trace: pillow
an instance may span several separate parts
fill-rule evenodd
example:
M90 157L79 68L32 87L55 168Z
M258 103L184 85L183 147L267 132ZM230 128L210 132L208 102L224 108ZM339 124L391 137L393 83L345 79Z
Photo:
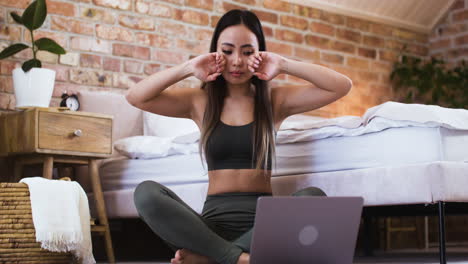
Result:
M199 128L193 120L185 118L181 118L169 117L148 112L145 111L143 114L143 135L147 136L168 137L174 137L186 135L191 134L195 132L199 132Z
M186 155L194 153L198 153L198 143L183 144L174 142L174 138L166 137L144 136L135 136L117 140L114 144L114 149L121 154L132 159L145 159L160 158L172 155Z

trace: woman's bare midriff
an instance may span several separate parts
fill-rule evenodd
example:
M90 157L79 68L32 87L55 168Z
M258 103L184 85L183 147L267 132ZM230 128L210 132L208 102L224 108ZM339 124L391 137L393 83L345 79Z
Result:
M235 192L261 192L272 193L271 182L270 180L271 176L271 171L267 170L263 170L256 174L254 169L223 169L221 170L214 170L208 172L209 180L208 195L224 193Z

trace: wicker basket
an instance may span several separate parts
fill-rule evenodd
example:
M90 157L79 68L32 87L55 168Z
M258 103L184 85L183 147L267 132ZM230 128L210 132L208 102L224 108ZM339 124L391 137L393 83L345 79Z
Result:
M35 232L32 217L31 206L28 186L23 183L0 183L0 264L35 264L39 263L56 264L67 264L74 263L71 253L50 252L41 248L39 242L36 242Z

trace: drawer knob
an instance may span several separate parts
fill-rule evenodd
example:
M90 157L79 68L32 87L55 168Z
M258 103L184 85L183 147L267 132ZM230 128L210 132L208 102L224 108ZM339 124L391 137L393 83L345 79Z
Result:
M80 129L76 129L78 130L75 130L73 134L79 137L80 136L82 136L82 131Z

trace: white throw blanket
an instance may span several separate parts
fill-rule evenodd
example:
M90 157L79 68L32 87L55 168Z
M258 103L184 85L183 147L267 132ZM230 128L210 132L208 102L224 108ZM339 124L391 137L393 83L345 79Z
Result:
M72 252L76 258L84 264L92 264L96 263L92 253L92 248L90 228L90 216L88 200L86 194L82 188L77 182L73 181L50 180L42 177L29 177L24 178L20 181L28 185L30 194L33 223L36 233L36 241L41 243L41 247L50 251L57 252Z

